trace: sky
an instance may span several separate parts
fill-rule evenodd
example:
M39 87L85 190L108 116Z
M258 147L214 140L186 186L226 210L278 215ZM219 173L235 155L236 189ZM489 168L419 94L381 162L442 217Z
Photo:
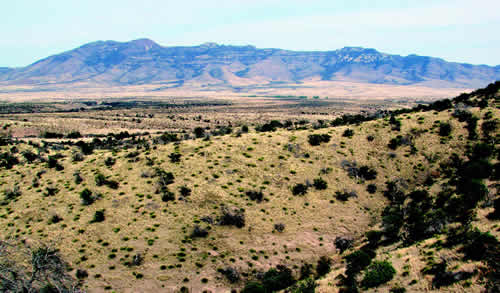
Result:
M19 67L28 65L42 58L76 48L86 43L102 40L128 41L141 38L149 38L163 46L194 45L210 42L228 45L253 45L259 48L279 48L293 50L323 51L339 49L345 46L358 46L376 49L386 53L404 55L415 54L442 58L449 61L500 66L500 1L496 0L328 0L181 0L17 0L0 2L0 67Z

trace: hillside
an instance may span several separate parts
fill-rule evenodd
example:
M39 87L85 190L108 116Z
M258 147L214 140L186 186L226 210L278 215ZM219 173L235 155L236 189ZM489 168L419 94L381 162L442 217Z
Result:
M456 98L373 116L347 115L310 127L284 121L263 121L254 128L241 125L219 129L217 134L198 127L183 135L165 133L161 135L117 133L98 138L51 134L45 139L13 140L6 136L1 139L0 164L0 189L3 193L0 209L0 250L0 292L22 287L81 288L90 292L230 292L269 292L285 289L290 292L354 292L362 291L405 292L435 291L440 292L498 292L500 285L499 268L500 206L498 183L500 172L498 138L500 81L485 88ZM147 117L147 108L137 112Z
M159 84L161 89L176 88L188 84L203 84L207 86L228 86L237 91L250 84L299 83L312 80L335 81L346 81L377 84L404 85L419 85L442 88L446 87L473 88L484 86L500 78L500 66L495 67L447 62L441 59L414 55L404 56L385 54L372 49L357 47L346 47L338 50L321 52L304 52L279 49L259 49L252 46L228 46L211 43L190 47L164 47L148 39L142 39L128 42L102 41L87 44L75 49L43 59L23 68L0 68L0 82L4 85L35 85L42 86L58 84L68 87L82 83L110 86L125 85Z

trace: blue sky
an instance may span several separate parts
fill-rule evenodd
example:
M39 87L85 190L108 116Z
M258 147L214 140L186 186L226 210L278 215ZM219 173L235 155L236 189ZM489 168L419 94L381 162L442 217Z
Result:
M500 65L500 1L496 0L383 0L339 0L265 0L180 0L16 0L1 2L0 8L2 12L0 24L0 66L14 67L27 65L45 57L78 47L86 43L101 40L127 41L140 38L150 38L164 46L193 45L209 42L237 45L254 45L260 48L279 48L297 50L332 50L348 46L358 46L374 48L382 52L405 55L414 54L438 57L451 61L493 65Z

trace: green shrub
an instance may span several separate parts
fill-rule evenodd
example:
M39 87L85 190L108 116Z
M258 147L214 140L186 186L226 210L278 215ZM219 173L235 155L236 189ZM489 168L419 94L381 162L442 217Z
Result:
M98 210L97 212L96 210L93 218L91 221L91 223L103 222L105 219L104 210Z
M324 142L325 143L329 142L331 138L331 136L327 134L313 134L308 136L308 141L310 145L315 146L319 145Z
M307 193L308 187L307 185L300 183L299 183L294 186L293 186L292 190L292 194L295 195L305 195Z
M331 260L330 258L326 256L322 256L318 261L316 268L317 277L321 277L325 275L330 272L331 268Z
M161 191L161 198L163 202L166 202L175 200L175 195L174 193L170 191L165 187L166 188Z
M292 273L290 269L283 265L279 265L275 268L270 268L264 275L262 279L262 283L267 293L268 292L273 292L284 289L290 286L295 283Z
M170 153L172 154L168 154L170 155L168 156L171 162L174 163L180 162L181 154L177 153Z
M346 129L343 133L342 135L343 137L352 138L353 134L354 136L354 131L351 129Z
M346 256L345 255L346 264L347 262L346 269L346 274L352 276L356 275L358 273L370 264L373 257L374 257L374 253L370 253L370 255L367 251L363 250L358 250Z
M260 282L254 281L249 281L242 290L241 293L267 293L267 292L264 287Z
M116 161L113 157L107 157L104 162L106 166L110 167L114 165Z
M57 157L55 156L48 156L47 167L50 168L54 168L58 171L60 171L64 169L64 167L58 163Z
M93 196L92 195L92 191L91 191L87 188L86 188L80 192L80 197L83 205L88 205L92 204L95 200Z
M75 185L76 183L77 185L81 183L83 180L83 179L78 171L73 174L74 178Z
M323 190L327 189L328 185L326 181L321 178L316 178L315 180L314 178L313 186L318 190Z
M361 283L363 287L369 288L373 288L392 280L396 272L394 268L390 262L386 261L375 261L369 266L365 272L365 275Z
M372 180L376 179L377 175L377 171L375 169L371 168L368 166L362 166L359 168L358 175L358 176L365 180Z
M296 284L291 287L292 288L287 289L287 292L294 293L314 293L317 286L317 285L314 279L315 278L308 278L300 281Z
M245 223L245 215L243 211L235 208L231 209L227 208L228 207L223 207L222 210L222 214L219 223L221 225L226 225L230 226L233 225L239 228L240 228L244 227Z
M205 132L204 128L200 127L196 127L194 130L195 137L197 138L201 138L205 136Z
M450 123L440 123L439 128L439 135L445 137L449 136L451 134L452 128Z
M7 169L10 169L15 165L19 163L19 160L14 156L7 152L3 153L0 153L0 167L3 167Z
M191 189L186 186L181 186L179 189L179 191L181 195L182 196L186 197L190 195L191 193Z
M374 184L368 184L366 189L368 193L373 194L377 191L377 186Z
M105 184L106 183L106 179L104 175L100 173L99 173L95 175L94 180L95 178L95 183L97 186L101 186Z
M335 194L336 199L340 200L341 201L346 201L350 198L353 197L357 197L357 193L354 191L349 192L344 190L345 191L339 192L341 191L336 191Z
M248 190L250 191L246 191L246 196L247 196L252 200L259 202L261 202L263 198L263 193L260 191L254 191Z

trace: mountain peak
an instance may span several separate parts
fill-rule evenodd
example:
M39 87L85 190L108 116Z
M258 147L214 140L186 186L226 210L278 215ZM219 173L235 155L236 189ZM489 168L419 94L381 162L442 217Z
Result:
M155 48L162 47L152 40L147 38L142 38L140 39L139 39L128 42L128 44L138 48L144 48L146 52L147 51L153 48Z
M213 42L208 42L201 44L200 47L205 48L209 48L211 49L219 47L219 45L217 43Z

